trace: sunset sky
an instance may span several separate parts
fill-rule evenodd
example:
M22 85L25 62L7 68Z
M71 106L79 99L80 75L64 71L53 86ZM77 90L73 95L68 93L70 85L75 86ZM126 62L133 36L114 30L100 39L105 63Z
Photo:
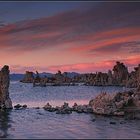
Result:
M83 73L87 72L106 71L112 68L116 60L124 62L130 70L135 66L137 66L140 62L140 2L69 2L41 2L0 2L0 67L6 64L10 66L11 73L23 73L27 70L32 71L38 70L40 72L57 72L57 70Z

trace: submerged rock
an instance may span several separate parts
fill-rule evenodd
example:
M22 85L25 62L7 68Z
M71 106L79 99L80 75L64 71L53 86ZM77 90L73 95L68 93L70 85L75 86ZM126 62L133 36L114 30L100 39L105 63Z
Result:
M18 104L13 107L16 109L18 109L22 108L22 105Z
M10 80L9 75L10 71L9 70L9 66L6 65L1 69L0 74L0 108L5 108L10 109L14 108L12 106L12 102L9 96L9 88Z
M51 109L49 108L52 108L52 106L48 103L43 107L45 110Z
M23 108L27 108L27 105L26 104L21 107Z
M26 109L27 107L26 103L25 105L23 105L18 104L13 107L16 109Z
M53 107L48 103L42 108L47 111L52 112L56 111L56 108Z
M40 107L35 107L35 109L40 109Z
M64 105L63 105L57 109L56 114L71 114L72 112L72 108L70 108L68 103L64 102Z
M109 123L115 125L117 123L115 122L111 122Z
M72 110L78 113L93 113L93 110L91 106L87 105L77 105L75 102L73 106L72 105Z

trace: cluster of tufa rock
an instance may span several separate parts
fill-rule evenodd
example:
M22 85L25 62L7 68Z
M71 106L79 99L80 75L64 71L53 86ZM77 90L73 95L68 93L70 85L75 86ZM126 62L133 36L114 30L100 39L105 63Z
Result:
M89 106L91 106L93 110L94 113L102 115L108 115L123 116L127 116L127 114L137 114L133 117L138 116L136 117L140 119L140 90L138 89L134 91L134 90L131 91L119 92L115 94L111 94L103 93L99 94L96 98L92 99L89 103Z
M55 112L56 110L56 114L71 114L72 112L73 111L79 113L93 113L93 112L92 108L88 105L77 105L75 102L74 105L71 107L69 107L69 104L65 102L63 103L65 104L60 107L59 106L53 107L48 103L43 107L44 109L45 110L51 112Z
M20 81L20 82L27 83L33 83L34 79L34 73L29 71L26 71L26 72L23 79L21 80Z
M10 70L9 72L9 66L6 65L1 69L0 74L0 108L3 109L12 109L12 102L9 96L9 87L10 81L9 74Z
M51 83L49 85L57 86L64 85L76 85L76 83L84 83L84 85L99 86L125 86L131 88L135 88L139 85L140 81L140 63L137 68L136 66L134 69L135 70L130 73L128 72L128 68L122 63L118 61L117 61L112 70L109 70L108 73L99 72L93 73L79 74L71 78L67 76L67 72L64 72L62 75L61 71L59 71L51 77L40 77L38 72L36 70L36 77L35 77L33 72L26 71L26 73L24 77L21 81L22 82L29 83L33 83L33 86L38 86L36 85L42 86L46 86L47 83Z
M140 86L140 63L137 68L136 66L134 69L134 71L132 71L129 75L128 79L126 83L126 87L133 88L138 88L136 87Z
M92 76L90 78L89 77L86 83L87 85L102 86L125 86L126 82L128 79L128 70L126 66L124 64L117 61L115 66L114 66L112 70L113 71L109 70L108 73L97 72L96 74L90 75L88 76Z

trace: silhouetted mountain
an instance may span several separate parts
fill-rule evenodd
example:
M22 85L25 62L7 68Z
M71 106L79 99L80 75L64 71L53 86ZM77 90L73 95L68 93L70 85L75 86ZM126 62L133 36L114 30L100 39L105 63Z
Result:
M65 72L68 74L66 74L69 78L73 78L75 76L79 75L79 73L73 72ZM62 74L65 75L65 73Z
M19 80L23 79L24 75L25 74L10 74L10 80L16 81Z
M39 73L39 76L42 77L46 76L47 77L51 77L55 74L50 73L42 72L44 73ZM36 75L35 73L34 75Z
M25 74L20 74L12 73L14 74L10 74L10 80L14 80L14 81L23 79L24 75ZM54 74L53 73L49 73L43 72L44 73L39 73L40 77L45 77L43 76L49 77L53 77ZM75 77L73 76L79 75L79 73L73 72L67 72L67 76L71 78ZM36 75L35 73L34 76ZM64 73L63 72L63 74L64 74Z

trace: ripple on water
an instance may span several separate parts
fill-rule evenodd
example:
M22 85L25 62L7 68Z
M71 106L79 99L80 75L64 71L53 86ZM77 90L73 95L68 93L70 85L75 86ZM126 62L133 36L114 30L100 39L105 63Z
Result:
M69 102L71 106L75 101L79 104L83 104L88 103L90 99L94 97L102 91L105 91L111 93L122 90L122 87L103 87L83 86L55 87L51 86L45 87L37 87L33 88L31 84L25 84L17 82L11 82L10 87L10 96L14 104L20 103L21 104L27 104L30 109L20 110L13 110L10 112L4 114L0 114L0 134L2 134L8 138L67 138L124 138L140 138L139 130L140 132L140 121L129 121L122 118L117 118L113 117L111 118L89 114L79 114L75 112L71 114L64 114L66 115L59 114L55 114L55 112L48 112L42 109L34 109L30 107L44 106L48 102L55 106L58 105L62 105L64 101ZM116 123L115 125L111 125L109 121L115 121ZM120 124L120 121L127 121L123 124ZM95 119L95 121L91 120Z

